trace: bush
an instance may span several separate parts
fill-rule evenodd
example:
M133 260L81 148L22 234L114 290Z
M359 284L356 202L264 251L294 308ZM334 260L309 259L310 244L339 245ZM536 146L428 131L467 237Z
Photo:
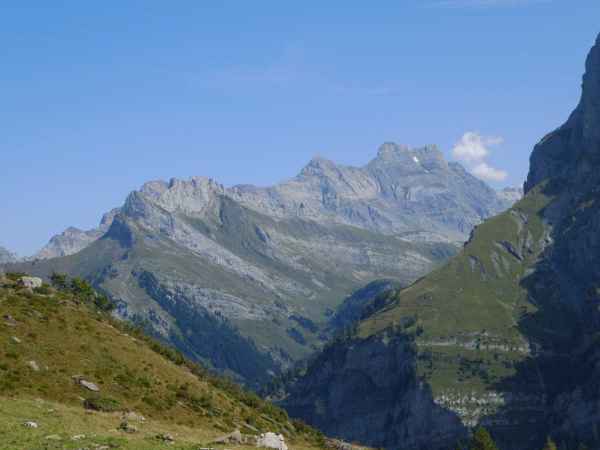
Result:
M68 286L67 277L65 274L53 273L50 278L52 286L53 286L57 289L62 290L66 290Z
M114 310L115 306L115 305L107 296L103 295L99 295L94 299L94 303L97 308L103 311L108 312Z
M34 293L41 295L50 295L52 292L50 288L51 287L46 284L44 284L40 287L38 287L34 289Z
M484 427L479 427L475 432L471 441L470 450L498 450L496 445L488 431Z

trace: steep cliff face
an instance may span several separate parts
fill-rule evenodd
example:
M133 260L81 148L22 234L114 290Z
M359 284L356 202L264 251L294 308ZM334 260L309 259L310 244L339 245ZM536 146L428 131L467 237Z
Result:
M345 392L344 404L364 401L364 396L351 394L362 384L351 377L343 377L344 367L361 365L361 360L395 336L411 342L414 353L387 357L408 358L414 366L417 379L431 390L430 408L436 405L457 416L464 427L472 427L481 423L489 427L504 449L538 448L548 434L563 442L585 441L594 447L598 445L597 425L600 412L598 333L600 329L600 195L600 37L587 60L581 102L566 124L546 137L535 147L525 188L527 195L512 208L478 226L461 252L446 265L410 286L391 295L377 312L359 323L355 336L338 350L352 358L332 374L321 364L311 364L303 378L296 380L284 402L290 411L328 431L353 438L356 426L331 392ZM409 430L407 435L388 436L385 447L406 449L427 447L406 427L407 417L388 422L392 429ZM397 400L380 407L372 405L379 418L373 428L378 430L387 416L402 404ZM372 372L384 378L397 376L392 369L379 367L376 362ZM395 391L399 399L414 393L416 387L408 383ZM428 448L445 448L455 445L451 439L445 442L433 439ZM365 443L379 443L379 433L361 435ZM439 429L446 433L448 424L429 421L432 431ZM366 358L364 369L369 373ZM455 423L457 433L462 429Z
M332 436L341 436L347 440L355 442L368 442L376 448L394 447L401 443L403 448L438 448L450 442L456 442L467 437L466 429L462 424L457 414L435 403L428 386L420 381L417 375L415 350L412 340L406 336L395 335L382 338L375 337L362 340L332 343L312 363L306 378L311 380L298 386L293 403L283 402L292 416L308 418L314 426L326 430Z

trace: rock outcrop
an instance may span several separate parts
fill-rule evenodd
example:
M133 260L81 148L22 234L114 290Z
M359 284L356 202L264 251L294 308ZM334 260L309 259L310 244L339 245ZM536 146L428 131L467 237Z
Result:
M508 187L498 191L498 196L507 204L513 205L519 201L524 196L524 191L522 187Z
M103 215L98 227L93 229L84 231L74 227L70 227L61 233L52 237L48 243L39 252L26 259L33 260L41 260L71 255L80 251L85 248L105 234L119 210L114 209Z

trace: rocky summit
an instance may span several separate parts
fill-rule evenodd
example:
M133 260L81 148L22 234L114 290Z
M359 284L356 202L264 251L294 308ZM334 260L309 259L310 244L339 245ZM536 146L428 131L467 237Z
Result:
M478 225L462 251L446 265L404 289L397 290L378 303L378 309L357 322L353 334L328 346L289 387L283 403L291 414L304 419L328 433L379 447L403 449L446 449L465 439L470 429L482 424L490 430L503 450L541 449L548 435L568 449L585 442L591 449L600 447L597 425L600 414L600 353L597 346L600 329L600 85L600 36L587 59L581 102L565 124L542 139L534 149L524 197L508 211Z
M38 252L28 259L30 260L47 259L70 255L78 252L98 239L107 232L113 220L119 209L114 209L109 212L104 214L98 227L90 230L82 230L75 227L70 227L58 235L52 237L48 243Z
M465 240L473 227L484 219L505 209L513 203L501 197L483 182L470 175L460 164L447 162L437 147L431 146L415 149L392 143L385 143L380 147L376 158L362 168L342 166L322 158L315 158L294 179L271 188L264 189L247 186L238 186L230 190L231 197L248 207L275 217L298 217L324 223L333 223L350 225L381 233L400 235L406 240L449 241L461 242Z
M374 160L362 168L341 166L321 158L313 159L296 178L270 188L243 186L228 188L209 178L195 177L188 180L152 181L130 194L122 207L105 217L100 228L89 232L66 232L53 240L46 254L67 254L81 245L84 249L68 256L30 262L19 269L46 277L55 271L84 277L119 303L118 316L143 325L150 331L180 349L189 356L250 383L259 383L320 347L328 332L330 317L345 297L368 283L383 277L405 285L424 275L456 253L474 226L508 206L495 191L454 163L448 163L435 147L412 149L394 144L383 144Z

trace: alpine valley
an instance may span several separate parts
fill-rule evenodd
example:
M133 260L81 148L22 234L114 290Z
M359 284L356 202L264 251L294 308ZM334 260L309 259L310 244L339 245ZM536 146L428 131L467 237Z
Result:
M47 278L54 272L85 278L119 305L116 315L144 326L147 331L178 348L189 357L256 387L316 350L336 331L335 323L344 323L344 311L336 315L336 308L355 291L378 279L405 286L454 257L474 226L511 206L515 193L498 193L467 172L460 164L447 162L435 146L413 149L388 142L381 146L375 159L362 168L338 165L322 158L314 158L297 177L272 187L236 186L228 189L209 178L149 182L128 196L123 206L104 215L98 229L84 231L72 228L55 237L34 258L9 268Z
M600 448L598 425L600 418L600 128L600 36L587 59L581 101L565 124L542 139L532 153L524 198L507 211L477 226L463 249L449 263L407 287L388 293L357 315L362 319L348 332L311 359L307 368L289 379L282 402L290 414L304 419L327 433L379 447L402 449L445 449L466 438L470 429L481 424L490 430L501 449L540 449L549 435L564 448Z

